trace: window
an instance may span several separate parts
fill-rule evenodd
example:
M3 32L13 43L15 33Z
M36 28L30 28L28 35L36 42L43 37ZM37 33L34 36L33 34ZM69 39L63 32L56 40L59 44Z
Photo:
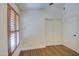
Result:
M8 55L12 55L14 51L15 51L19 44L19 16L13 8L8 4L8 14L7 12L8 16L8 23L7 21L8 25Z

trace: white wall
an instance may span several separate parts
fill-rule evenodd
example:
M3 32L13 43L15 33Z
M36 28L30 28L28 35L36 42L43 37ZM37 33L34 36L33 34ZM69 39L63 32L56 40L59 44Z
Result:
M44 31L43 33L44 29L44 24L43 26L44 22L42 15L43 17L42 12L43 11L37 10L33 10L31 11L27 11L23 12L22 17L22 34L25 45L25 48L28 48L26 49L31 48L37 47L44 46Z
M78 42L77 41L79 41L79 34L76 33L79 33L79 29L78 30L79 26L78 25L79 25L79 21L78 20L79 20L78 16L79 17L79 4L65 4L65 11L64 11L64 16L63 16L63 43L66 46L72 49L79 52L79 47L78 46L79 46ZM75 34L77 35L76 37L73 36ZM77 22L78 22L78 23Z
M46 45L45 41L46 43L45 35L45 19L48 19L46 18L51 19L61 19L60 21L62 22L62 15L63 11L62 13L63 10L62 9L55 6L56 7L49 7L48 9L42 10L31 10L23 11L22 14L21 18L22 17L21 19L23 20L21 20L22 24L21 28L22 26L22 32L21 30L22 35L21 33L24 42L23 45L22 49L27 49L36 48L45 47ZM59 29L60 31L61 33L61 29ZM63 38L59 39L61 40ZM59 27L61 27L60 25ZM59 35L61 36L61 34Z
M5 56L8 55L8 48L7 45L8 47L7 41L8 43L7 38L7 4L4 4L0 3L0 56L5 55Z

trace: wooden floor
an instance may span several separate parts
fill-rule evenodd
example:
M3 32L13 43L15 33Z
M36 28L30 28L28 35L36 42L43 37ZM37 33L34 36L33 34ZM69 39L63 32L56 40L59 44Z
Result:
M76 52L62 45L58 45L56 46L49 46L45 48L35 49L22 51L20 52L19 56L79 56L79 53Z

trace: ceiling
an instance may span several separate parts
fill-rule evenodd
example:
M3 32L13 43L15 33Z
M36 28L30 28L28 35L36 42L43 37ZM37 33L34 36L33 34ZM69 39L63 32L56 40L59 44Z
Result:
M49 7L49 3L16 3L17 7L22 11L29 10L34 10L45 9ZM65 4L59 3L54 3L52 6L56 8L60 8Z
M49 4L47 3L18 3L16 4L20 10L24 10L31 9L43 9L47 8Z

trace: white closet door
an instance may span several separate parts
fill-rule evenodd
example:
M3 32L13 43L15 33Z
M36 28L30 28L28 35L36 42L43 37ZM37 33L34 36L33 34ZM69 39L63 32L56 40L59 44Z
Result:
M46 26L45 24L46 30L45 28L46 32L46 44L47 46L51 45L55 45L55 21L53 20L46 20Z
M62 43L61 40L61 32L62 34L61 29L62 31L61 24L61 19L47 19L45 24L46 36L46 44L47 46L54 45L60 45Z

